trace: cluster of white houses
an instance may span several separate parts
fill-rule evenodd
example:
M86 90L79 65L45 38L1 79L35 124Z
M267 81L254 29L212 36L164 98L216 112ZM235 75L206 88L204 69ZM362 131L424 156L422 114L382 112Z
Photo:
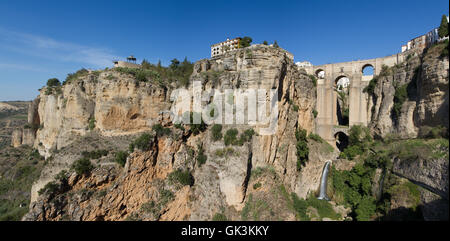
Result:
M442 40L448 39L448 36L444 38L440 38L438 32L438 28L436 28L424 35L419 36L408 41L406 45L402 45L401 50L402 53L412 49L417 49L424 48L428 47L437 42L444 41ZM449 18L447 15L447 22L449 22Z

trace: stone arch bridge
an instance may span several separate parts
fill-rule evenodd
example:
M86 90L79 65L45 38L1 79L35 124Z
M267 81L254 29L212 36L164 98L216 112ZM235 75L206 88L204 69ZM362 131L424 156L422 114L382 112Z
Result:
M372 78L380 73L383 65L390 67L402 62L406 59L405 53L400 53L395 55L372 59L338 63L315 66L309 66L304 68L308 74L314 75L318 78L317 83L317 108L318 115L316 119L316 133L331 144L335 144L335 136L338 132L342 132L348 135L348 128L354 125L360 125L367 126L370 119L370 113L368 109L368 95L362 91L369 83ZM349 112L348 127L343 126L339 126L338 117L337 92L335 89L337 81L344 77L349 78L348 94ZM363 75L363 70L367 67L373 67L373 75Z

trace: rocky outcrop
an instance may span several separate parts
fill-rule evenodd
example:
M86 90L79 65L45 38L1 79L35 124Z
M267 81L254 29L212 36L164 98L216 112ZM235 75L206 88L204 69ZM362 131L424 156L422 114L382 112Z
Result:
M49 150L54 149L58 150L70 144L76 136L85 135L89 130L94 129L106 136L132 134L148 130L152 123L156 123L161 111L167 109L171 105L167 101L167 90L149 82L140 82L128 75L123 74L110 70L100 72L92 72L61 87L61 94L46 94L48 87L41 89L37 113L30 113L33 121L38 121L42 128L37 131L35 145L43 155L49 156Z
M432 47L422 53L410 57L404 62L391 68L387 68L378 76L376 76L376 84L369 98L369 103L368 108L371 110L369 127L376 136L384 137L388 134L394 134L401 138L414 138L418 136L420 127L425 126L442 126L448 129L449 125L448 114L449 107L448 103L449 95L449 62L448 57L440 58L441 51L444 46L441 44ZM397 90L402 88L406 88L407 95L403 103L398 102L398 113L394 113L393 109L395 102L394 96Z
M297 169L295 129L302 128L310 132L315 128L314 114L316 93L313 81L306 73L298 70L287 52L281 49L262 45L254 46L227 53L219 58L199 61L195 65L190 81L200 81L204 91L214 88L221 91L227 89L276 89L279 95L277 100L279 116L274 135L257 135L243 145L227 147L222 140L212 143L209 129L197 136L189 132L189 125L184 125L185 131L174 128L162 113L171 107L169 100L170 90L144 82L139 82L130 77L111 70L92 72L85 76L62 86L60 94L47 94L46 88L42 89L39 100L32 103L38 106L37 111L29 114L30 120L42 126L36 133L35 147L47 156L53 155L52 166L45 168L40 180L33 186L31 210L23 219L28 220L118 220L131 219L154 220L211 220L215 213L225 212L236 219L249 198L249 182L252 170L259 168L273 168L278 181L271 181L274 189L283 184L289 193L294 192L303 197L318 190L321 171L326 160L331 158L332 152L324 155L319 149L311 151L310 161L300 173ZM79 156L74 153L63 153L82 142L83 136L89 136L92 128L101 137L127 136L149 130L154 123L159 123L171 129L171 135L155 138L151 143L151 149L145 152L137 151L130 155L124 168L106 168L110 165L96 167L90 176L71 175L66 185L54 195L37 195L38 191L54 178L59 171L68 169ZM193 185L180 186L170 182L168 176L176 170L189 171L195 181ZM226 125L223 132L234 127L241 133L250 128L257 131L264 126ZM196 160L201 145L208 161L202 165ZM284 213L283 217L295 218L292 213ZM216 154L229 148L226 156ZM311 149L317 144L310 143Z
M16 129L12 132L11 139L11 146L16 147L14 148L18 147L22 145L22 141L23 131L22 129Z

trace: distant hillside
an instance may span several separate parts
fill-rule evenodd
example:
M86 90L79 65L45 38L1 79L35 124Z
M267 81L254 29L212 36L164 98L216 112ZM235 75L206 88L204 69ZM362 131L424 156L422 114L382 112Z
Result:
M0 102L0 148L5 145L9 145L11 138L12 131L17 127L21 127L26 124L27 120L27 116L28 108L30 101L12 101L10 102Z

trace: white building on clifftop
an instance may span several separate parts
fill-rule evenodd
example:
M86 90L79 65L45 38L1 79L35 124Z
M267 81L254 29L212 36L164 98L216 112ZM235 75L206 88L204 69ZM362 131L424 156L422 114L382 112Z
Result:
M213 57L221 55L229 51L231 51L239 48L241 46L239 46L241 38L237 38L233 39L227 39L226 41L212 45L211 48L211 57Z

